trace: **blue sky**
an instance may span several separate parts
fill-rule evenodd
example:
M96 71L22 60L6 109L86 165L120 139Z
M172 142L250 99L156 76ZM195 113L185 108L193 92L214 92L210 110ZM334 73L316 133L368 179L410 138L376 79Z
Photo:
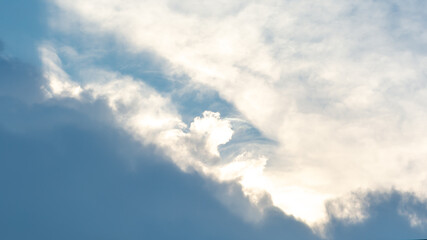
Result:
M0 190L0 239L343 239L419 239L427 236L426 147L426 119L427 7L425 2L369 1L358 3L347 1L251 1L77 1L28 1L0 1Z

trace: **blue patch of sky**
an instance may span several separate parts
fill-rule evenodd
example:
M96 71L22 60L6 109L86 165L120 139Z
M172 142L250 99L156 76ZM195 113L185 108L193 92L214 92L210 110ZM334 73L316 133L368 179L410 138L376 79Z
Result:
M0 39L2 40L4 47L4 54L16 57L35 65L39 65L37 46L45 37L48 29L47 24L46 11L46 6L44 0L15 0L9 1L0 1Z

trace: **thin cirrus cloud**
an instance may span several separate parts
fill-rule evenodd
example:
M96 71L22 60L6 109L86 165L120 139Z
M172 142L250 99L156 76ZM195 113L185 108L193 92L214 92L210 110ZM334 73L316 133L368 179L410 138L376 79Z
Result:
M331 216L359 223L369 216L362 192L373 191L387 192L394 190L414 193L420 200L427 199L426 184L427 129L426 124L427 89L425 84L427 59L427 33L423 25L427 18L426 2L368 1L355 3L350 1L217 1L86 1L51 0L52 4L58 9L50 25L59 32L86 34L96 39L114 36L132 55L149 51L167 62L164 74L171 76L184 75L189 77L188 87L196 85L212 89L238 110L242 117L275 143L265 147L270 150L262 151L263 145L253 149L235 148L236 153L223 156L217 147L231 142L234 120L206 110L188 126L177 111L177 103L135 78L110 71L87 67L83 83L74 82L62 69L59 57L51 46L43 45L40 50L48 83L45 90L52 96L73 97L86 101L94 98L106 100L115 116L118 124L141 141L156 144L183 170L193 169L219 181L236 181L241 184L243 191L255 205L268 193L274 205L312 226L327 222ZM414 213L402 212L414 226L425 223Z

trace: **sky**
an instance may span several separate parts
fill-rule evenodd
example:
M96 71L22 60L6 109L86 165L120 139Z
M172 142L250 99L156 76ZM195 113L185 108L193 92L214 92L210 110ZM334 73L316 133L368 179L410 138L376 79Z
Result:
M0 8L0 239L419 239L427 237L427 110L427 1L369 0L360 2L328 0L322 1L265 0L261 1L149 0L54 0L14 1L2 0Z

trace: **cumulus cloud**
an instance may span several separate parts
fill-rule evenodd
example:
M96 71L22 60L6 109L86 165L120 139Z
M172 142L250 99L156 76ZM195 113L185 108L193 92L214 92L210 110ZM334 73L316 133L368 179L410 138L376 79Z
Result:
M230 140L233 133L229 121L220 121L220 114L207 111L203 113L203 118L196 117L190 127L190 132L197 135L203 136L207 139L205 140L206 144L206 148L211 154L219 157L218 146L226 143Z
M401 2L397 1L367 1L355 3L350 1L229 1L225 3L206 1L87 1L51 0L61 11L57 13L54 26L63 31L73 31L68 26L78 23L85 32L97 37L114 36L134 53L149 51L166 60L170 65L166 73L172 76L185 73L194 83L208 87L218 92L221 97L234 105L244 117L267 137L278 143L273 152L265 157L256 155L254 160L245 153L237 154L237 158L229 160L226 167L222 166L217 147L230 139L232 130L216 113L206 112L202 118L197 118L189 128L182 123L178 114L170 109L171 103L151 89L149 94L138 94L148 88L125 77L117 75L103 84L93 83L80 87L97 97L104 97L116 113L120 124L131 132L163 147L180 167L190 165L202 172L226 179L237 177L249 196L256 196L255 192L268 192L274 204L286 212L313 225L328 219L325 203L344 197L352 200L337 202L332 213L352 221L365 218L363 203L349 195L354 190L384 190L393 189L414 192L419 199L427 198L425 187L427 176L425 172L427 152L426 121L427 88L425 84L427 59L427 33L423 24L427 18L426 3L422 1ZM63 74L54 65L50 67L50 93L78 97L80 88L66 80L61 84L55 84L55 78ZM194 153L203 148L203 153Z

